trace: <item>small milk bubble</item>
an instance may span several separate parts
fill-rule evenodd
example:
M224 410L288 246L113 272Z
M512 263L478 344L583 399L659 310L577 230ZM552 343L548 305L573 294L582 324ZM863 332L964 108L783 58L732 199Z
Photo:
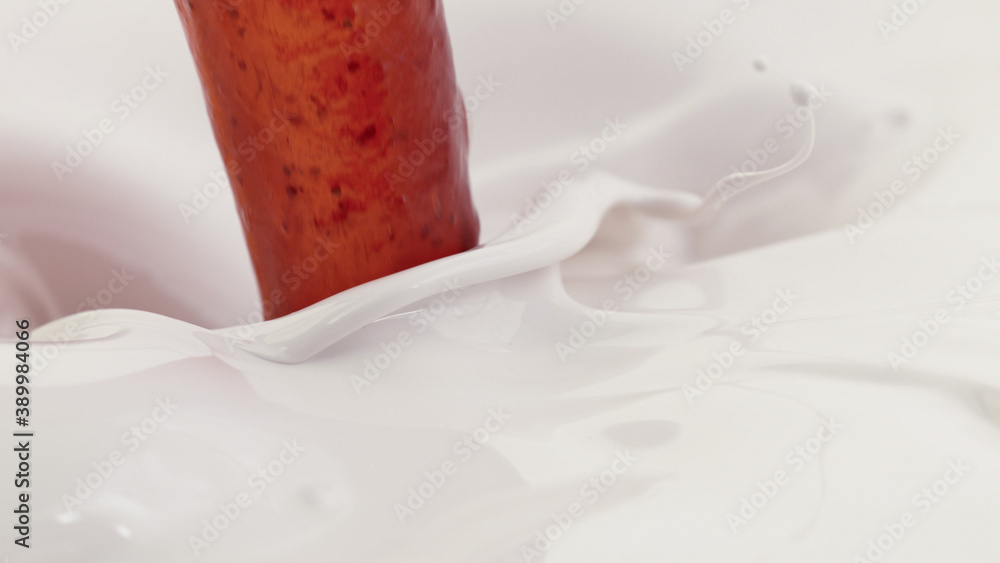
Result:
M762 56L759 56L754 59L752 63L755 70L759 72L767 72L769 68L769 62L767 58Z
M910 113L905 108L894 108L888 112L888 120L891 125L899 129L903 129L909 126L911 119Z
M790 92L793 102L800 106L808 106L810 99L815 93L815 88L807 82L803 81L794 81L790 87Z

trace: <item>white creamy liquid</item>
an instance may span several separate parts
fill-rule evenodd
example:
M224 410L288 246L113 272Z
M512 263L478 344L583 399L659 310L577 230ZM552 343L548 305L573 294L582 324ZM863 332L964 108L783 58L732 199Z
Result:
M503 85L472 114L474 183L486 241L506 230L543 185L568 168L577 183L596 169L647 185L703 194L771 136L780 139L766 166L789 160L805 139L776 132L776 123L795 108L787 86L800 76L835 93L817 112L817 144L812 158L797 171L733 198L713 222L695 227L618 209L579 255L539 270L435 296L373 323L303 363L288 366L241 354L214 354L198 335L250 319L255 293L231 198L225 191L187 223L177 209L220 168L183 38L169 2L141 8L113 0L91 7L72 5L7 65L26 82L20 94L3 93L2 116L32 132L4 139L0 218L0 304L2 373L13 373L12 319L29 318L37 334L32 385L32 549L14 547L8 523L0 553L14 562L265 562L280 561L467 562L858 561L994 561L999 555L1000 483L999 280L985 264L1000 251L995 161L998 149L996 8L983 1L975 17L944 4L928 3L887 42L876 25L893 7L854 1L820 8L787 2L732 4L737 21L681 74L670 55L724 7L697 3L589 2L552 30L542 1L447 5L462 85L470 92L490 72ZM48 164L153 62L174 74L99 150L60 184ZM106 12L123 19L114 41L144 37L114 65L89 63L96 76L77 76L74 64L115 53L118 43L96 44L86 55L70 51L89 20L105 22ZM584 173L569 158L617 116L629 129ZM915 183L901 166L951 127L960 136ZM898 178L908 187L862 235L843 230ZM89 307L88 298L112 308L94 313L101 329L73 332L55 320ZM920 331L933 332L911 360L893 370L889 356ZM38 65L63 61L65 74L34 85ZM75 84L96 84L69 103L52 94ZM1 506L14 507L14 488L0 487ZM3 400L13 417L13 390L5 377ZM932 331L928 323L943 310L948 320ZM47 347L41 335L73 342Z

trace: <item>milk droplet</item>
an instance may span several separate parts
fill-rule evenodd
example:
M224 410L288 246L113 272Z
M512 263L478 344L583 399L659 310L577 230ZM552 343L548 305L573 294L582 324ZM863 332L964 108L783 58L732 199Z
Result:
M133 535L130 529L123 525L119 524L114 526L115 531L123 538L128 539Z
M905 128L909 125L911 118L911 114L905 109L901 108L897 108L890 111L888 115L888 120L891 126L901 129Z
M56 521L61 524L70 524L75 522L79 519L79 515L75 512L69 511L59 513L56 517Z
M769 62L767 58L762 56L759 56L754 59L752 63L755 70L759 72L767 72L769 68Z
M300 496L304 505L312 509L334 512L341 512L347 509L349 502L348 496L344 490L335 488L316 486L305 486L300 491Z
M810 83L800 80L792 83L790 87L790 92L792 99L796 105L803 106L808 106L810 99L816 92L815 88Z

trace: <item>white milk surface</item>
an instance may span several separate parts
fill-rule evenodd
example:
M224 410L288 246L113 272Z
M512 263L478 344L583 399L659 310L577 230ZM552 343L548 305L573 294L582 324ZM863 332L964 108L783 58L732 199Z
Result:
M252 324L259 319L252 271L228 185L213 183L223 169L210 130L199 85L172 2L69 1L49 17L35 1L14 0L0 6L0 70L0 358L4 427L15 433L15 320L32 322L30 550L15 545L17 438L5 439L0 556L19 562L517 562L991 562L1000 560L1000 192L995 169L1000 146L1000 5L995 2L720 0L701 2L490 0L444 2L471 125L473 185L487 243L598 172L659 189L704 194L733 170L773 167L790 159L807 139L790 90L816 114L816 150L800 169L732 198L710 223L695 226L618 208L582 252L539 270L441 293L364 327L303 363L287 365L207 347L204 330ZM104 120L114 126L67 172L53 169ZM46 22L28 39L24 17Z

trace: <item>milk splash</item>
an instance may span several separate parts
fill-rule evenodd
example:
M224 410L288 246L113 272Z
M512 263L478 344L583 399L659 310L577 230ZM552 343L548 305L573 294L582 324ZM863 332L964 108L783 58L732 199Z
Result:
M35 546L20 561L436 561L662 561L665 554L706 553L721 561L735 553L774 556L774 545L840 545L857 552L878 529L877 517L898 514L915 487L935 475L938 453L961 449L973 467L996 467L996 453L981 442L955 443L950 434L928 432L927 408L933 406L937 426L963 427L968 435L996 431L989 417L1000 411L996 386L976 366L940 366L929 349L911 380L901 380L887 368L871 327L892 328L907 309L844 312L837 304L874 287L906 261L893 240L847 251L838 232L709 261L692 262L689 232L738 193L723 189L733 180L772 182L804 162L813 147L812 116L801 151L784 165L718 182L705 197L636 187L637 183L604 173L592 198L568 192L527 245L516 231L489 242L519 251L511 259L474 252L422 269L435 283L374 282L278 324L252 327L250 338L140 311L102 310L62 319L35 331L36 347L56 350L33 372L38 398L36 467ZM754 479L765 479L783 466L783 455L833 416L847 428L733 536L727 520ZM683 391L783 289L801 295L793 310L775 319L696 402ZM58 296L17 252L0 247L6 311L51 314ZM177 406L139 448L121 453L110 473L77 505L64 502L105 460L120 438L162 396ZM876 273L846 286L826 273L850 266L860 252ZM973 346L983 341L973 316L956 314L949 328ZM894 490L873 514L858 518L856 507L871 496L873 488ZM912 304L933 275L900 289L897 303ZM586 325L586 341L565 356L555 346ZM635 276L653 248L666 258L667 266ZM848 469L866 474L870 488L830 478ZM955 263L949 247L928 245L926 259ZM809 105L809 90L796 86L792 96L801 107ZM888 443L898 450L894 458L874 455ZM664 237L668 218L687 221ZM947 355L957 344L941 341L938 350Z

